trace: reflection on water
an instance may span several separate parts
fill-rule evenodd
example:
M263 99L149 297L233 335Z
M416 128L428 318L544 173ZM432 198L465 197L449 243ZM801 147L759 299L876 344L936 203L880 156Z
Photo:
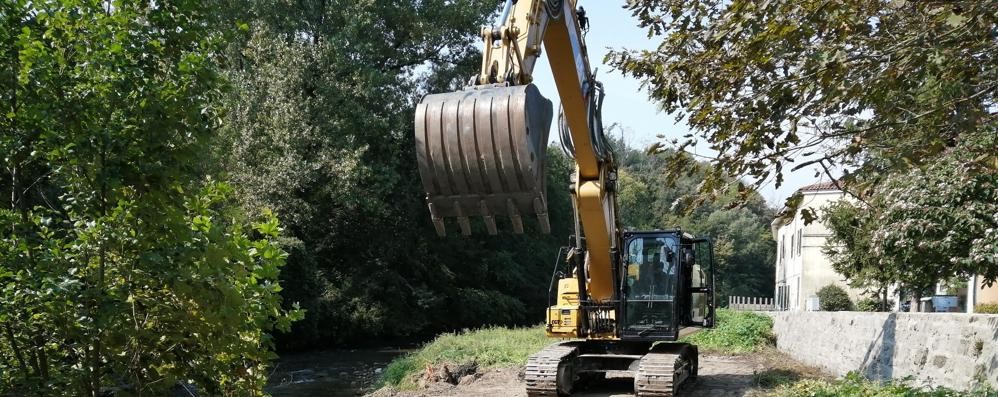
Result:
M275 397L324 396L340 397L360 395L368 391L377 381L382 371L392 359L412 350L406 349L384 348L380 349L336 350L301 353L293 353L284 355L272 366L266 391Z

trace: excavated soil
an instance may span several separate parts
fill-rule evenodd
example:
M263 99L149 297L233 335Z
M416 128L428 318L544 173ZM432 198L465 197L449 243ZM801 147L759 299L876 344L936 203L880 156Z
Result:
M828 377L816 369L802 365L775 351L767 350L761 353L734 356L702 355L700 359L699 376L695 383L681 390L679 397L734 397L763 395L768 388L774 387L776 382L796 379ZM484 371L455 385L445 382L426 382L422 390L399 392L383 389L368 395L372 397L440 397L497 396L525 397L526 393L518 369L493 369ZM581 397L617 397L632 396L632 379L612 377L604 382L590 385L572 394Z

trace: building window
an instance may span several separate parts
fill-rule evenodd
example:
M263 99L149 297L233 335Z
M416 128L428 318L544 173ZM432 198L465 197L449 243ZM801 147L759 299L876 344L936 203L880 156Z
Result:
M795 234L792 234L791 237L791 247L790 251L791 257L794 257L794 251L795 251L794 247L796 247L795 242Z
M798 230L797 247L798 254L799 256L802 252L802 229L800 230Z
M781 236L780 247L780 258L781 264L785 256L785 235Z

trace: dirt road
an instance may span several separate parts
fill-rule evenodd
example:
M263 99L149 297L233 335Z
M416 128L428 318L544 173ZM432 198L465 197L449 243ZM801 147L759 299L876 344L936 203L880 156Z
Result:
M818 370L797 364L776 352L767 352L755 355L725 356L703 355L700 359L699 377L695 384L681 391L680 397L733 397L762 395L775 377L782 379L817 378L824 377ZM374 396L427 397L504 396L526 397L524 385L519 378L519 369L486 370L477 380L467 384L454 386L446 383L431 384L427 389L413 392L392 393L382 390ZM617 397L632 396L632 380L628 378L610 379L577 392L572 396L585 397Z

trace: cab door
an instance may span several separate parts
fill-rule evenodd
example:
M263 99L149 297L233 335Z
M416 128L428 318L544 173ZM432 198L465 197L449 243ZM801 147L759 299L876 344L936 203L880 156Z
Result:
M709 237L694 239L693 246L695 259L692 271L692 278L690 287L692 310L692 322L696 325L708 328L713 328L715 321L715 288L713 246L712 241Z

